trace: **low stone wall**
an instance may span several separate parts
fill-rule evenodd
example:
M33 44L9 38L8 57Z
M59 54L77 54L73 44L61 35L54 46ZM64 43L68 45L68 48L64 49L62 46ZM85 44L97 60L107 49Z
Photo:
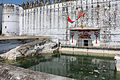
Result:
M64 77L54 75L41 72L34 71L26 69L25 69L18 67L5 64L1 63L0 64L0 80L75 80L73 79L72 79Z
M78 54L85 53L81 55L87 54L85 55L92 55L93 54L94 56L94 53L97 57L98 55L107 56L113 56L117 54L120 54L120 48L116 47L118 48L110 47L79 47L66 45L62 45L60 49L59 47L59 51L62 52L74 52L74 54Z
M15 48L5 53L1 54L0 53L0 57L2 57L4 59L15 60L19 58L30 56L38 55L44 53L52 53L58 49L57 46L57 44L53 42L49 39L38 39L40 40L36 40L32 42L31 42L18 46Z

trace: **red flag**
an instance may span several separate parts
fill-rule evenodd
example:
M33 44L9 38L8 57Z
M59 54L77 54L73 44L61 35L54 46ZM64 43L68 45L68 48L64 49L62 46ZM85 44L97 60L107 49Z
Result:
M72 21L69 17L68 15L68 21L72 23L75 21Z
M79 14L78 19L82 16L80 11Z
M97 43L97 36L96 38L96 45Z
M84 12L83 17L85 17L85 13Z

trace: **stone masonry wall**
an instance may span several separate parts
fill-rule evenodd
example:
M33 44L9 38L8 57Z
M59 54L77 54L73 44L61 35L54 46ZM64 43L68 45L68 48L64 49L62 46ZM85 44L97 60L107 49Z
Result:
M68 78L55 75L45 73L41 72L34 71L26 69L25 69L18 67L13 66L1 63L0 64L0 80L75 80L73 79Z
M118 0L78 0L76 1L70 1L58 3L52 4L51 5L47 4L44 6L35 7L26 9L24 9L22 13L23 13L22 23L23 23L20 30L21 35L34 35L47 36L51 36L56 42L61 41L62 44L69 44L69 32L68 28L73 27L80 27L82 23L84 27L99 27L101 30L100 34L101 46L120 46L120 33L119 29L120 23L120 1ZM81 18L77 20L76 19L78 16L80 11L83 12L81 11L85 12L85 18ZM69 15L70 19L76 21L73 23L71 23L67 21L67 18Z

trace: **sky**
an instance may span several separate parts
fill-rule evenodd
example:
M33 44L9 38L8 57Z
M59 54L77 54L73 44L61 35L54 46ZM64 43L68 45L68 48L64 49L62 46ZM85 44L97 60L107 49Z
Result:
M0 0L0 3L3 3L1 2L6 3L13 3L18 4L22 4L23 1L25 2L28 1L30 2L31 0ZM33 1L34 1L35 0L33 0Z

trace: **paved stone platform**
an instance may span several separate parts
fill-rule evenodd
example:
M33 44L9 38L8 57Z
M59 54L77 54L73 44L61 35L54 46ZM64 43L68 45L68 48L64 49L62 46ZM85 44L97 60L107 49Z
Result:
M55 75L45 73L41 72L34 71L22 68L14 66L1 63L0 64L0 80L74 80L74 79L63 77Z
M11 39L28 39L39 38L37 39L47 38L47 39L51 37L47 36L48 37L44 36L0 36L0 40Z

